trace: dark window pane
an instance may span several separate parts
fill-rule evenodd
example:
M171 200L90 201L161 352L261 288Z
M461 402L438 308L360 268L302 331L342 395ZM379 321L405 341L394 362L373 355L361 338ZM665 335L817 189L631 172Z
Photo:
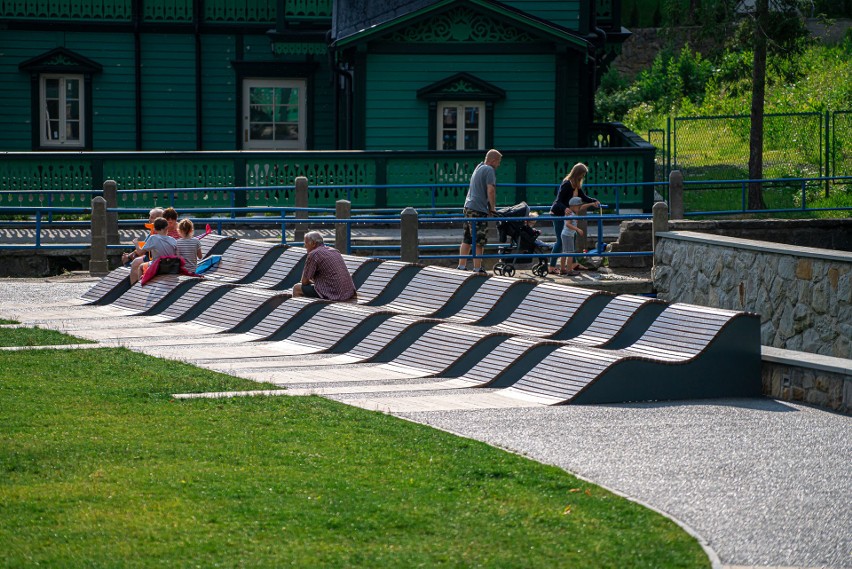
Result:
M465 131L465 139L464 141L465 145L465 149L469 150L478 148L478 140L479 136L477 131Z
M250 102L252 105L261 104L273 104L274 100L274 88L266 88L254 87L250 89Z
M278 124L275 128L275 140L298 140L298 126L295 124Z
M457 108L444 108L443 113L443 126L446 128L454 128L457 124Z
M79 101L71 101L66 104L66 118L70 120L79 120L80 117L79 112Z
M457 134L455 130L449 131L444 131L442 138L443 139L442 150L453 150L457 149Z
M49 123L49 131L48 135L50 140L59 140L59 120L50 120Z
M66 140L71 141L80 141L80 127L79 122L75 121L73 122L68 122L66 126Z
M273 125L269 123L253 123L250 127L250 136L252 140L272 140L273 134Z
M272 106L266 106L252 105L250 108L250 122L272 122L273 119L272 114L273 110Z
M66 98L75 99L79 99L79 80L75 79L66 79Z
M479 124L479 107L467 107L465 110L465 128L478 128Z
M58 99L59 95L59 79L45 79L45 97L48 99Z

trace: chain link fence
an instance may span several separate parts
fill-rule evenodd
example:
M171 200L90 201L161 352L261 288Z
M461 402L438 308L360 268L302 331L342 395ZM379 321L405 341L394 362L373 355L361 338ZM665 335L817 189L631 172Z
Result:
M674 119L672 130L672 159L671 168L681 170L686 179L703 180L748 179L749 141L751 120L748 114L710 117L679 117ZM822 113L799 113L768 114L764 117L763 178L806 177L820 177L826 175L825 127Z

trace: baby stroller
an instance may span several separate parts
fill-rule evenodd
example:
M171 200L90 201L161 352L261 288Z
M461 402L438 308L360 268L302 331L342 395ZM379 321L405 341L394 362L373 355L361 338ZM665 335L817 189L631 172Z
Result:
M527 258L502 257L504 255L516 252L522 254L530 254L541 253L543 248L535 246L541 231L529 226L524 219L496 222L500 243L508 243L498 247L498 253L501 257L492 269L496 275L515 276L515 264L525 264L534 260ZM524 218L530 216L530 209L526 201L521 203L497 210L497 217L511 217ZM548 265L547 258L540 258L531 268L532 273L543 278L548 272Z

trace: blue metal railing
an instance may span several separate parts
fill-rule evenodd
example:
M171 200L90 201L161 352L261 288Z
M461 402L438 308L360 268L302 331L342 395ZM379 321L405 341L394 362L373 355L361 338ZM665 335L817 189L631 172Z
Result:
M346 224L351 250L397 250L400 246L376 245L351 246L352 224L399 225L400 208L352 209L352 218L336 219L334 208L308 208L265 206L235 207L237 191L255 191L259 188L175 188L168 189L120 190L119 195L165 193L173 204L175 196L187 192L229 192L231 207L189 208L182 209L196 225L210 223L220 235L227 226L274 226L280 228L282 243L286 243L287 227L302 224ZM684 181L685 193L712 189L740 192L740 209L689 211L684 214L689 217L777 213L799 213L813 211L850 211L852 206L808 208L808 195L825 183L851 184L852 176L743 180ZM56 200L91 198L104 194L100 189L89 192L71 191L30 192L0 191L0 216L24 216L28 219L0 221L0 225L9 228L35 228L34 244L14 244L0 243L0 249L87 249L88 243L45 244L42 233L45 229L88 228L90 223L83 219L91 214L91 207L55 207ZM757 181L767 188L795 185L802 201L798 207L751 210L747 208L748 186ZM598 223L598 237L595 252L586 254L603 255L603 223L630 219L648 219L649 214L620 215L619 191L615 191L615 204L609 208L616 213L587 216L583 219ZM467 220L461 216L461 208L433 207L418 209L419 222L425 224L461 224ZM668 184L661 182L621 184L589 184L584 187L592 194L595 187L654 186L665 200L669 199ZM308 189L314 192L345 188L351 191L367 188L425 187L421 186L313 186ZM113 214L145 217L150 208L120 207L107 210ZM118 227L139 226L141 222L137 219L118 219ZM548 253L523 255L512 253L513 258L534 258L560 256ZM15 197L20 204L37 200L48 205L31 206L23 205L6 206ZM487 221L543 219L554 220L550 216L534 218L487 218ZM531 211L549 211L549 205L531 206ZM78 216L78 220L55 220L56 216ZM265 190L293 190L292 186L263 188ZM529 188L556 187L549 184L528 184ZM425 251L447 247L442 245L420 247ZM423 258L461 258L457 256L423 256ZM649 254L645 252L605 254L611 255ZM126 245L109 245L111 249L126 248ZM522 184L506 184L501 186L518 187ZM487 253L484 258L499 257ZM572 256L584 255L580 251Z

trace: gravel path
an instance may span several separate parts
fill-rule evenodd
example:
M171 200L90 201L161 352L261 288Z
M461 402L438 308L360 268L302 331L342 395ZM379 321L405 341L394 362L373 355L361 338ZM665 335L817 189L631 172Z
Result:
M804 406L763 399L744 399L665 403L401 413L401 417L492 444L565 469L668 514L695 531L715 551L724 565L758 567L809 567L852 568L852 418ZM92 287L92 281L59 277L48 279L0 280L0 318L4 303L38 304L76 297Z

